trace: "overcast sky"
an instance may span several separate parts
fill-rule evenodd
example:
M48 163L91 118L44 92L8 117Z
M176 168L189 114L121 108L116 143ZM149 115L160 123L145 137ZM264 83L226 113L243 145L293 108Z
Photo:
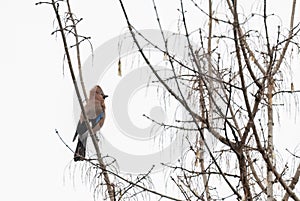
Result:
M67 169L69 163L72 159L72 155L60 141L55 134L55 129L59 130L64 139L74 148L75 144L70 143L75 130L73 107L73 88L67 67L63 70L63 51L60 38L50 35L53 30L54 15L51 7L46 5L34 6L35 1L18 1L1 1L0 12L1 25L0 38L0 64L1 68L0 79L1 102L0 106L1 116L1 141L0 150L1 155L0 178L0 200L27 200L36 201L41 200L48 201L56 200L89 201L93 200L92 194L88 187L81 184L80 179L74 180L67 178L71 171ZM98 47L107 41L123 33L126 26L120 6L117 0L103 1L91 0L89 1L74 1L73 12L84 19L79 28L84 35L91 36L94 48ZM135 0L127 4L130 16L138 29L157 28L150 0L139 1ZM169 8L170 12L160 13L165 21L166 29L175 27L178 14L176 11L177 5L168 0L161 5L164 9ZM283 124L279 129L285 136L288 132L299 142L299 135L295 135L300 128L292 115L291 120L283 119ZM272 1L272 7L283 15L282 19L286 22L289 18L286 13L290 7L289 5L283 9L282 0ZM87 44L82 52L82 57L85 61L90 54ZM276 138L277 142L282 141L282 147L287 148L290 142L283 138ZM298 75L294 74L296 89L299 89L300 83L296 84L299 76L299 70L297 70ZM300 21L298 12L296 22ZM300 9L298 4L297 12Z

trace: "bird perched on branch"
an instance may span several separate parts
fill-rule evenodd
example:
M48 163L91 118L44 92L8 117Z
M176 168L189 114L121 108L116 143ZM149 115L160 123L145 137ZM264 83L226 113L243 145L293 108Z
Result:
M103 93L103 91L100 86L97 85L91 89L89 96L89 98L84 108L90 125L94 132L95 133L100 130L100 129L103 125L105 118L105 106L104 99L108 96ZM82 114L81 114L73 140L74 142L76 138L78 135L78 141L74 156L74 161L79 161L84 160L86 152L86 148L87 138L89 134L89 132L85 122Z

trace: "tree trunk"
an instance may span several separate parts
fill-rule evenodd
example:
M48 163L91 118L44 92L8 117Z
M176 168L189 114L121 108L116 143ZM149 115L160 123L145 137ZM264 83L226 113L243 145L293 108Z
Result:
M274 124L273 119L273 100L272 93L274 85L274 81L271 75L268 81L268 92L267 90L268 105L267 109L268 121L267 126L268 124L268 129L267 148L267 154L272 164L273 167L274 163L273 158L274 160L273 153L273 128ZM274 200L273 193L273 174L271 168L272 167L267 167L267 201L272 201Z

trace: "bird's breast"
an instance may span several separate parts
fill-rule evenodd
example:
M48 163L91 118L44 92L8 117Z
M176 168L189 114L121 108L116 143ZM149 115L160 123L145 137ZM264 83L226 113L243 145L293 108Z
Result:
M92 101L94 102L89 102L86 106L86 113L89 119L91 119L95 118L102 112L104 112L104 110L102 106L101 102L97 101Z

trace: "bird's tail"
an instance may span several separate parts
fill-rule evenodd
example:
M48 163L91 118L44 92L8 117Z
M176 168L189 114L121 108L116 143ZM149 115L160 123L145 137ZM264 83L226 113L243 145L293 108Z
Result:
M86 149L84 145L80 139L79 138L77 145L74 155L74 161L77 162L75 161L80 161L84 160L85 156Z

